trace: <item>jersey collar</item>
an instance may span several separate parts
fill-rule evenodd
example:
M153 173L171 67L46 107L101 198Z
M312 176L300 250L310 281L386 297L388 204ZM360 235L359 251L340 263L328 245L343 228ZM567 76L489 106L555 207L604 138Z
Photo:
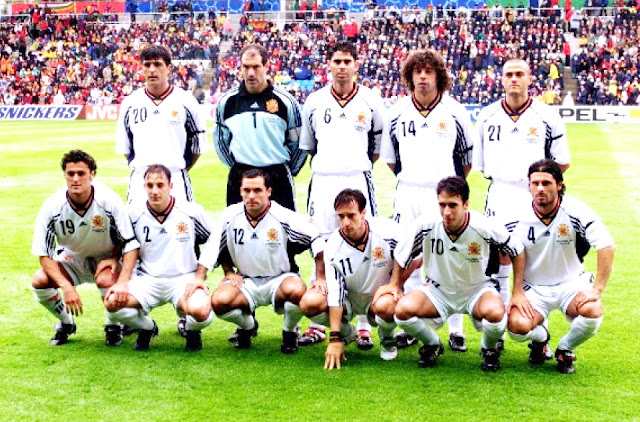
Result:
M532 98L530 96L528 99L520 109L516 110L511 109L507 104L505 99L503 99L501 104L503 109L512 120L515 123L523 113L531 106L532 102Z
M345 96L340 96L335 90L333 86L331 86L331 93L332 95L341 107L344 108L357 94L359 90L359 85L354 83L354 87L352 91L348 94Z
M343 233L340 229L339 232L342 237L348 244L362 252L365 248L368 241L370 230L368 222L364 219L364 223L366 226L365 232L362 238L354 241Z
M445 232L452 242L456 242L459 239L466 229L468 227L470 218L470 213L467 211L465 214L465 220L463 224L458 230L454 231L448 231L445 227Z
M271 205L271 200L268 205L264 211L258 216L254 218L254 217L249 214L246 209L246 206L244 209L245 215L249 223L255 228L264 217L266 216L270 209Z
M87 210L91 207L94 197L94 188L95 187L91 186L91 193L87 201L83 204L79 204L73 201L67 190L66 195L67 201L73 210L79 215L84 216Z
M438 105L442 98L442 93L438 93L438 94L430 104L426 106L427 107L421 105L416 98L414 94L413 93L411 97L413 103L415 107L422 115L422 116L426 118L431 111Z
M170 84L166 91L159 95L155 95L149 92L149 91L145 86L144 90L145 94L153 101L156 106L159 106L162 102L165 99L173 92L174 86Z
M551 212L547 214L543 214L538 211L535 206L536 205L532 203L533 210L535 214L538 218L543 224L548 225L552 222L555 217L556 216L559 209L562 201L562 197L558 195L558 199L557 202L555 206Z
M146 203L148 211L150 212L153 217L161 223L163 223L172 210L174 206L175 202L175 198L172 196L169 204L165 210L160 212L155 211L149 204L149 202Z

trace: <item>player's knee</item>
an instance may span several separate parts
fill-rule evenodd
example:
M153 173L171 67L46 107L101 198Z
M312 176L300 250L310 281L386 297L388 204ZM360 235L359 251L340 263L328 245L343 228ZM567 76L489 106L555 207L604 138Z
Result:
M306 287L300 278L296 277L287 277L282 283L280 287L281 292L285 300L291 302L298 303L306 292Z
M603 314L603 309L602 304L599 300L595 302L589 302L583 305L578 308L578 314L586 318L600 318Z
M513 312L509 315L507 324L509 332L518 335L525 335L530 332L533 327L531 321L525 318L518 314Z
M496 323L502 321L505 315L505 311L504 306L500 303L496 306L490 307L484 310L484 319L492 323Z
M328 307L327 304L326 296L321 294L314 290L308 290L302 297L299 303L299 307L301 312L305 315L309 317L315 316L320 314L326 312Z
M109 295L104 298L104 302L105 309L109 312L116 312L123 308L120 306L118 306L113 298L113 295Z
M32 281L32 287L35 289L42 289L46 288L51 287L51 284L48 277L42 269L38 269L34 275Z
M388 322L393 322L394 318L396 303L392 295L388 294L380 297L372 307L372 311L377 315L384 320Z
M233 288L230 288L230 286L223 286L214 292L211 298L211 304L214 311L217 315L221 315L229 312L234 309L233 303L238 293L237 289Z
M415 316L416 316L416 308L413 302L410 297L406 296L401 299L395 307L395 315L398 319L403 320L407 320Z
M99 288L110 288L115 284L117 280L117 276L111 273L111 270L108 268L99 273L96 277L96 286Z

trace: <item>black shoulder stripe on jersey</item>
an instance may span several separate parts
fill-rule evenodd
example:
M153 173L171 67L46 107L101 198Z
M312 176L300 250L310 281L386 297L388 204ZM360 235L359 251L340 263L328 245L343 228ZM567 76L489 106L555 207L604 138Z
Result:
M281 223L286 232L289 239L293 242L300 243L306 245L311 245L311 237L304 233L293 230L287 223Z
M190 110L185 105L184 107L186 115L185 123L186 139L184 158L187 168L193 163L194 157L200 154L200 146L199 137L201 133L204 133L204 130L200 130L194 117Z
M56 238L55 229L55 224L60 216L60 214L53 217L47 226L47 230L45 238L47 253L50 258L53 258L55 253Z
M427 234L430 233L431 229L427 230L422 230L415 236L411 252L409 257L404 264L402 268L408 268L412 260L416 258L422 251L422 245Z
M205 228L195 217L192 216L190 217L194 225L194 228L196 236L196 245L200 245L205 243L208 239L210 235L210 231Z
M391 238L385 238L384 240L386 241L389 246L390 246L391 250L393 250L395 249L397 245L397 241L395 239Z
M489 245L496 245L500 251L501 251L507 255L511 258L514 258L518 254L516 249L511 247L508 245L511 239L510 235L504 243L497 242L493 239L489 238L490 239L485 239Z
M129 148L128 163L131 163L135 157L134 140L134 136L130 126L129 117L129 112L131 108L130 106L125 112L125 115L123 120L125 128L129 142Z
M336 273L338 279L339 289L339 305L342 306L344 304L347 292L346 285L346 281L344 276L338 271L334 269Z
M395 160L394 174L398 175L402 168L402 165L400 156L399 143L398 137L396 133L397 123L398 125L399 116L391 120L389 131L391 141L394 152Z

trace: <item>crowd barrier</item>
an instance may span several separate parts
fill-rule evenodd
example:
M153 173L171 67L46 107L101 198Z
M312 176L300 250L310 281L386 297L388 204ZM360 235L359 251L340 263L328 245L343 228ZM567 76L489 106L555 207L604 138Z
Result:
M0 120L92 120L117 121L120 105L59 105L38 105L0 106ZM640 106L575 106L571 107L555 106L555 107L565 123L633 123L640 124ZM215 104L205 104L200 106L206 121L215 121ZM466 105L472 121L476 121L478 115L483 106L477 105Z

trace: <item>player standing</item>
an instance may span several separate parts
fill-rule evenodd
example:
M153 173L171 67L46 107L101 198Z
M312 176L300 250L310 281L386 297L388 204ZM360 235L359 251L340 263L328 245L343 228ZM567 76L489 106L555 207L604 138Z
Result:
M216 112L216 124L213 135L213 142L220 160L230 168L227 186L227 206L243 201L240 195L240 180L244 171L254 168L260 168L268 174L273 184L272 199L288 209L295 210L295 189L292 176L297 175L306 160L307 152L299 148L298 140L301 123L301 113L300 106L296 99L284 90L273 86L266 78L268 55L264 47L256 44L249 44L242 49L240 75L242 79L239 87L230 90L220 99Z
M394 202L394 220L400 223L411 223L420 216L428 220L439 216L439 211L436 187L441 179L455 175L466 178L471 168L473 141L473 129L467 109L446 93L452 83L444 61L439 53L430 49L411 53L401 68L402 81L412 95L400 99L387 113L388 123L383 133L380 156L397 176L398 181ZM466 352L462 315L454 314L448 320L450 336L449 343L452 350ZM404 285L405 294L425 282L419 268ZM398 347L411 345L415 340L403 333L398 333Z
M205 278L208 270L212 269L216 259L217 237L211 235L211 226L205 210L198 204L175 198L170 194L172 187L170 170L162 165L150 165L145 172L144 179L148 198L147 202L131 204L129 213L137 239L140 243L139 261L135 276L131 279L121 279L108 292L105 298L105 305L111 313L112 318L139 330L135 350L148 350L152 338L158 334L158 326L147 314L155 307L171 302L180 315L186 316L186 351L196 351L202 349L201 332L213 319ZM200 245L204 246L201 254Z
M310 249L315 259L317 280L325 285L323 259L325 243L314 226L303 216L270 200L271 187L268 175L260 169L251 169L243 174L240 187L243 202L228 206L223 215L218 261L224 272L224 277L211 299L214 311L223 320L234 323L239 327L235 341L235 348L249 348L257 327L253 313L257 307L271 304L277 313L284 314L281 351L286 354L295 353L298 349L298 335L296 327L302 316L298 304L307 289L290 262L291 255Z
M564 173L570 164L570 157L565 126L557 112L551 107L532 98L527 91L532 81L529 65L521 59L510 59L503 65L501 81L505 91L505 98L486 107L480 112L476 125L479 137L474 146L473 161L474 168L481 171L491 182L487 193L485 215L496 219L510 230L523 213L527 212L531 199L527 179L527 171L530 164L542 158L550 158L556 161ZM507 258L503 254L500 258L500 267L496 277L500 285L500 293L505 303L509 303L510 293L509 278L511 267Z
M57 318L56 334L51 341L52 346L66 344L69 335L75 333L76 327L73 317L83 314L83 304L75 288L81 284L95 282L102 295L118 280L124 280L130 277L136 261L138 245L123 203L117 194L105 186L92 183L97 167L94 159L84 151L71 150L62 157L61 164L68 188L59 191L47 199L40 210L36 221L31 253L39 257L41 268L33 275L32 286L36 300ZM122 327L108 317L105 328L105 345L119 345L122 341ZM61 300L59 289L64 293ZM118 262L122 257L122 267Z
M169 50L162 46L150 44L140 52L140 59L145 80L145 87L137 90L125 98L121 105L116 136L116 152L125 156L131 169L128 193L128 202L139 201L144 203L147 199L143 177L147 167L152 164L161 163L171 170L174 188L171 195L179 199L193 200L193 193L188 172L197 161L204 146L205 124L199 110L199 105L193 95L169 83L169 75L172 70L171 57Z
M357 52L353 44L346 42L338 42L329 50L328 65L333 77L331 84L311 94L303 106L303 122L300 147L309 151L312 156L311 167L313 174L309 187L308 214L325 239L338 227L333 202L338 193L345 188L357 189L365 194L369 216L377 216L377 209L373 181L371 175L372 164L378 159L384 122L384 107L380 96L368 88L356 83L355 78L358 67ZM312 324L299 341L301 345L313 344L326 338L324 327ZM370 334L370 326L366 320L366 316L362 316L358 325L359 332L358 347L366 349L373 347ZM313 284L312 288L324 290L325 286Z
M402 297L401 269L408 268L413 258L423 253L423 266L428 279L426 284L421 285L399 300L395 310L396 323L424 344L419 351L419 367L429 367L435 365L437 358L444 350L438 334L429 327L440 328L451 314L468 313L477 329L483 331L481 342L483 360L482 369L488 371L497 371L500 365L500 352L497 348L497 344L504 332L507 324L505 306L492 280L485 275L492 250L499 249L514 260L516 267L524 265L524 256L522 244L510 235L504 227L469 209L469 187L466 181L459 177L449 177L439 182L437 189L441 218L433 220L418 219L407 236L399 241L395 251L394 268L389 285L381 288L377 295L390 293L397 297Z
M601 324L603 311L601 295L611 275L615 248L613 239L600 219L590 207L575 198L564 195L565 186L560 165L549 159L543 159L532 164L529 169L529 184L533 202L528 213L518 221L512 233L524 243L526 256L526 263L520 276L515 278L509 316L509 330L512 338L519 341L530 341L529 363L539 365L549 358L547 352L550 336L543 324L552 310L560 309L571 322L570 331L559 340L555 354L558 372L573 373L574 349L594 335ZM594 281L593 274L583 272L582 260L592 246L597 250L597 267Z

